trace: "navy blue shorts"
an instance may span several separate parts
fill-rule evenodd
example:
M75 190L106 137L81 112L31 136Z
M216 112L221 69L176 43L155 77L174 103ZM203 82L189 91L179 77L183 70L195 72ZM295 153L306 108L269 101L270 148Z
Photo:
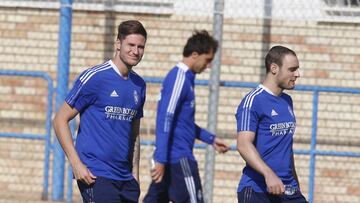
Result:
M165 173L162 182L158 183L152 182L144 199L144 203L167 203L171 201L174 203L203 203L203 197L201 183L198 168L196 161L190 160L186 158L182 158L178 163L172 164L167 164L165 167Z
M139 198L140 192L140 188L138 182L134 179L127 181L122 181L109 179L101 177L97 177L97 178L94 184L88 185L80 181L77 181L79 189L83 199L83 203L137 203Z
M250 187L245 187L242 191L238 193L238 203L308 203L305 198L298 189L291 195L284 195L286 194L278 195L274 195L267 193L260 193L256 192Z

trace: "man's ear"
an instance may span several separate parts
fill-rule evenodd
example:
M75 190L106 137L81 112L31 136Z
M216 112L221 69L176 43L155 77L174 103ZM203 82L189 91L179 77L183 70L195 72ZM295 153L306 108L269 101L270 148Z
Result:
M270 68L270 72L275 75L278 71L279 70L279 66L277 64L273 63L271 63Z
M199 56L198 52L192 52L191 57L195 59Z
M115 48L118 52L120 50L121 44L121 40L119 39L118 38L115 42Z

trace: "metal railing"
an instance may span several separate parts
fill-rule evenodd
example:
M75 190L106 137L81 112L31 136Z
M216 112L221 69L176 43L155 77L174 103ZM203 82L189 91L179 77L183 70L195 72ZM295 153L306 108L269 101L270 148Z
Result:
M309 203L313 202L314 193L316 156L330 156L353 157L360 157L360 152L347 152L341 151L319 150L316 149L317 139L317 120L319 100L318 100L320 92L328 92L356 94L360 94L360 89L358 88L321 87L317 86L311 86L297 85L294 90L311 92L313 93L312 124L310 150L294 150L294 154L308 155L310 156L309 175ZM0 137L6 137L26 139L36 139L45 140L45 149L43 187L42 199L48 199L48 194L49 164L50 150L52 149L51 140L51 131L52 101L54 90L53 81L48 74L41 72L0 70L0 75L11 76L20 76L37 77L45 79L48 84L48 92L46 118L45 124L46 132L45 134L21 134L0 132ZM219 86L227 87L250 88L254 88L259 84L257 83L233 82L221 81ZM70 169L68 172L68 179L67 202L72 202L72 174ZM161 78L145 78L146 83L154 83L161 84L163 79ZM195 80L196 85L207 86L209 82L206 80ZM141 145L154 145L154 141L149 140L141 141ZM196 144L195 148L205 149L207 145L203 144ZM236 146L231 146L231 150L236 150Z
M45 200L48 198L49 174L50 169L49 166L50 157L51 143L51 125L52 107L53 109L52 102L53 94L54 92L53 81L50 76L46 73L42 72L28 71L1 70L0 70L0 75L7 76L12 76L33 77L40 78L44 79L47 83L48 88L47 103L47 107L45 125L45 134L34 134L16 133L12 133L0 132L0 137L19 138L24 139L28 139L45 140L44 161L43 184L42 199Z

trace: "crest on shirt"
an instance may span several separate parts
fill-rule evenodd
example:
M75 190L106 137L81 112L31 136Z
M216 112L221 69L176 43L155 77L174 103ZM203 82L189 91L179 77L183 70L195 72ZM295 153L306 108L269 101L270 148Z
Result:
M139 96L136 90L135 89L133 93L134 99L134 101L136 105L139 103Z
M288 108L288 110L292 117L294 117L294 114L292 109L289 105Z

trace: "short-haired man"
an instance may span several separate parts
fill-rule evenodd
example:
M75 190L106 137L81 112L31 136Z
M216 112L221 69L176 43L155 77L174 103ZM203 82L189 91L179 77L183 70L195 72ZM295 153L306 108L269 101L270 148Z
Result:
M256 88L248 93L241 102L237 110L236 116L237 122L237 148L240 154L246 162L246 166L243 170L243 174L238 187L238 203L305 203L306 201L299 189L299 184L294 165L293 146L293 136L295 131L296 123L295 116L293 110L293 103L291 97L282 91L293 89L297 78L300 77L299 70L299 63L295 52L283 46L273 46L265 57L266 75L265 80Z
M206 143L214 146L215 150L222 153L226 152L229 148L223 141L204 129L195 124L195 92L194 85L195 75L202 72L209 67L212 60L217 49L218 44L216 40L209 35L206 30L195 32L188 40L183 51L183 60L173 67L164 79L160 97L158 104L156 126L156 149L154 154L155 164L151 174L153 180L144 199L144 203L166 203L170 201L174 202L191 203L203 203L202 188L197 163L193 154L193 150L195 139L199 139Z
M54 128L58 139L69 160L73 170L74 177L77 181L84 203L103 202L110 202L137 203L140 194L139 181L139 158L140 152L139 137L140 119L143 115L146 88L144 80L131 69L138 64L142 58L147 37L147 33L141 22L134 20L121 22L118 28L118 35L115 44L115 54L114 58L104 63L85 70L77 79L73 87L66 98L64 103L54 119ZM80 114L80 123L75 148L72 140L68 122L78 114Z

